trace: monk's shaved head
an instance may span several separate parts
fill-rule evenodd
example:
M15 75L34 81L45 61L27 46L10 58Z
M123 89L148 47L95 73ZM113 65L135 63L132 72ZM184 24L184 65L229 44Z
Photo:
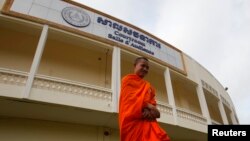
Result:
M140 57L136 58L134 62L134 66L136 66L136 64L142 60L144 60L148 62L149 62L147 58L145 57Z

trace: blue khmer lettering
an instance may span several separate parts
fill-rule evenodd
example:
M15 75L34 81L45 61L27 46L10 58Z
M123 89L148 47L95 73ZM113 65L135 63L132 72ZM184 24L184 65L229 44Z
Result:
M139 33L139 32L133 30L118 24L119 23L113 22L107 19L103 19L102 17L98 17L97 19L97 23L99 23L103 25L106 25L114 29L127 34L127 35L131 35L136 38L142 40L140 41L146 42L158 48L161 48L161 44L158 42L144 35ZM134 39L130 37L130 40ZM122 36L124 36L123 34Z

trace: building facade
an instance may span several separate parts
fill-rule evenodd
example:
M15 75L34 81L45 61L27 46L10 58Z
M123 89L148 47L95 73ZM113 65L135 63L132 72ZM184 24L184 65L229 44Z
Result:
M164 41L141 29L111 16L70 0L0 0L0 91L0 140L37 141L52 140L69 141L73 140L100 141L119 141L118 116L118 110L120 83L122 77L133 72L133 60L139 56L144 56L150 59L150 72L146 78L156 89L157 106L161 113L160 124L167 132L173 141L202 141L207 140L207 124L239 124L237 116L232 100L220 82L202 66L182 51Z

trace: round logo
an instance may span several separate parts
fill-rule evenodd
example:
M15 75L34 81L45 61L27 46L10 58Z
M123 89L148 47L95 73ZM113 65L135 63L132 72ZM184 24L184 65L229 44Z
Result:
M64 20L71 25L77 27L85 27L89 25L90 23L90 18L88 14L84 11L78 8L74 7L67 7L63 9L61 13Z

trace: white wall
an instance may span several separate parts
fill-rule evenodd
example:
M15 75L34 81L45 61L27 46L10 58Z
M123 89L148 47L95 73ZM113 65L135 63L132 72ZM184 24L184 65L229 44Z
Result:
M118 131L109 129L109 130L114 132L108 136L104 136L103 132L104 132L105 128L99 126L95 126L76 124L64 123L49 121L37 120L25 119L5 118L1 118L0 121L0 137L2 141L114 141L118 141L119 139L119 133Z

